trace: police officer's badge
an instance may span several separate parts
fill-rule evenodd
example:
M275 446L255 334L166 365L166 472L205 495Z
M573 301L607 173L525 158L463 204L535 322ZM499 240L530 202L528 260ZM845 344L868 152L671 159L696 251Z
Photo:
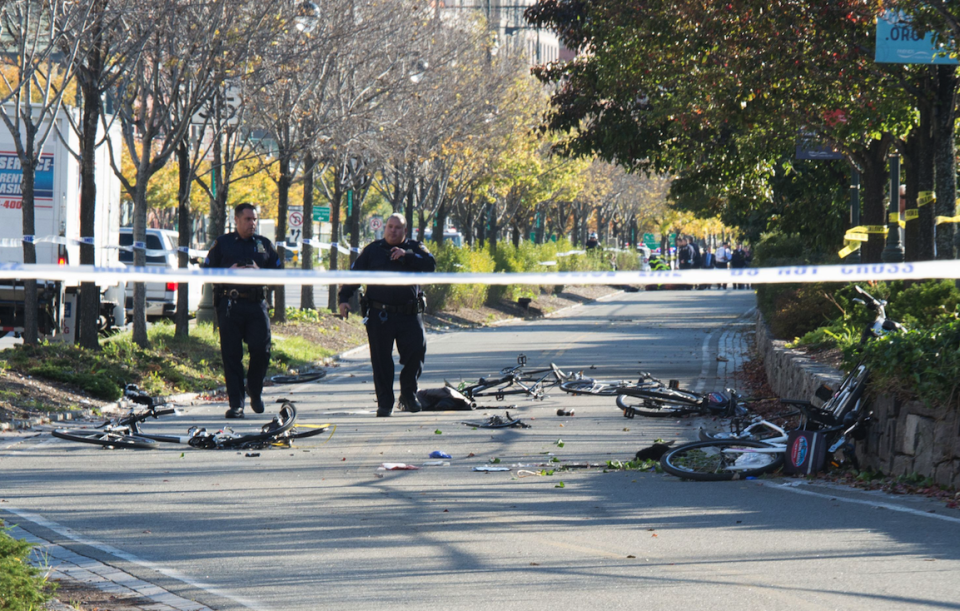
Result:
M260 240L257 240L256 252L259 254L266 254L266 250L263 244Z

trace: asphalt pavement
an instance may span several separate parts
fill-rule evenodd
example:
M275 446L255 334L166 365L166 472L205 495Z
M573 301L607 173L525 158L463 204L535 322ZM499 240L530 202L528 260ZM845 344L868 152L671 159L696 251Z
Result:
M357 350L318 383L269 388L267 399L288 397L297 401L301 421L337 424L333 436L305 440L295 448L264 448L258 456L169 445L153 451L111 451L60 441L47 434L0 438L0 516L58 552L66 571L87 562L91 578L140 584L166 609L580 609L594 607L664 609L959 609L960 513L923 498L900 498L780 477L700 484L657 473L582 468L625 459L656 440L693 439L700 420L624 418L612 399L550 392L544 400L492 397L474 412L428 412L375 419L372 384L364 350ZM523 352L531 365L552 363L597 377L628 378L643 370L701 391L733 386L732 372L750 343L752 291L674 291L623 293L540 320L430 336L422 388L470 382L512 364ZM189 426L223 427L223 402L186 406L184 416L146 423L153 431L183 434ZM509 411L532 428L486 430L460 424ZM452 454L448 465L424 466L435 449ZM382 463L407 463L421 468L407 471L377 470ZM258 427L270 413L230 425L239 429ZM477 466L506 466L507 472L474 472ZM573 417L557 417L557 408L576 410Z

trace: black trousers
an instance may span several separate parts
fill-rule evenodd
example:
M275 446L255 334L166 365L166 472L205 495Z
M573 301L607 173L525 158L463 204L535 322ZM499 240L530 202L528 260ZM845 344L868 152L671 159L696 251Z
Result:
M250 395L258 398L262 391L264 378L269 364L271 341L270 324L266 302L223 298L217 309L222 361L230 408L243 408L245 398L243 360L243 342L246 342L249 354L249 365L246 377Z
M380 410L391 410L395 402L394 385L395 368L392 354L394 344L397 348L402 368L399 376L401 396L414 395L418 389L418 380L422 372L426 351L426 342L424 329L420 314L407 314L389 313L370 308L366 324L377 403Z

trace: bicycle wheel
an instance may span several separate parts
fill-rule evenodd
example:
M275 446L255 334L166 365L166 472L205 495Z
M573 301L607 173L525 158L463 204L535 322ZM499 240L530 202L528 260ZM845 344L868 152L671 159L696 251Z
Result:
M661 466L668 473L686 479L701 481L720 481L756 476L778 469L784 462L784 449L760 442L744 440L731 440L729 441L718 441L696 442L677 447L665 453L661 459ZM757 452L758 449L777 450L770 453Z
M838 391L828 404L824 404L821 409L831 412L837 422L842 422L845 415L854 408L866 388L866 382L869 372L865 366L859 365L843 380Z
M700 406L704 399L704 395L682 390L660 386L649 386L627 385L622 388L620 394L626 395L639 398L661 401L666 403L685 404L692 406Z
M588 379L572 380L559 383L559 387L566 392L573 394L586 394L604 396L615 396L622 383L621 381L603 380Z
M626 416L639 415L647 417L682 417L693 414L698 414L702 411L698 405L694 405L639 398L619 393L616 398L616 403L624 412Z
M276 375L269 378L276 384L290 384L305 383L315 381L325 377L326 371L316 371L318 372L313 372L294 375Z
M52 431L53 436L64 440L97 445L107 448L138 449L154 449L159 445L156 441L140 437L98 430L88 430L70 431L62 429Z
M325 426L314 428L307 428L295 425L284 434L284 438L289 439L303 439L319 435L328 431L329 427Z

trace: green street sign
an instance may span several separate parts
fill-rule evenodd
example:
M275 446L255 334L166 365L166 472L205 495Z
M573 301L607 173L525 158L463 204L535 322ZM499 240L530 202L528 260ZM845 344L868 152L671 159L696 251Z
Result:
M654 250L660 246L659 241L654 234L650 233L644 233L642 237L642 242L648 249Z
M312 218L314 222L330 222L330 218L331 210L329 206L318 206L313 208L312 214Z

